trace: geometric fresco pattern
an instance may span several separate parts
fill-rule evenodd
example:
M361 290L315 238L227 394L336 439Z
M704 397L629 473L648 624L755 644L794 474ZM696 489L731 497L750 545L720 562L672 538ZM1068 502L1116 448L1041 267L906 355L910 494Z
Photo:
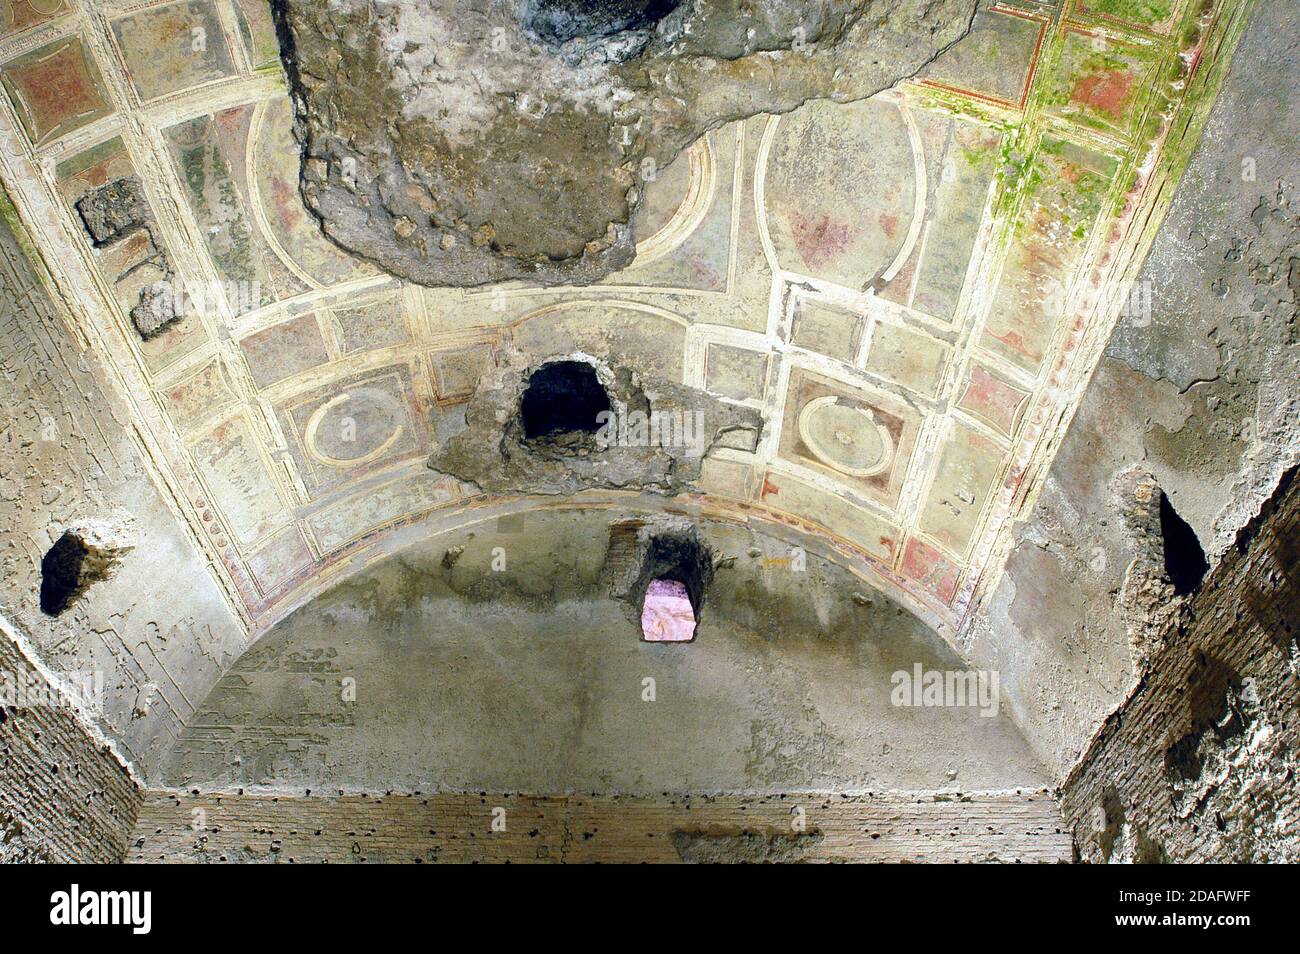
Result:
M272 23L264 0L173 0L161 3L0 0L0 172L72 308L85 346L106 356L130 401L123 414L249 632L258 632L328 583L427 525L448 526L540 505L478 498L425 466L450 419L506 346L541 356L578 350L691 385L764 412L767 426L756 450L719 449L706 460L697 508L725 518L771 521L830 540L851 567L953 639L1002 573L1013 524L1032 504L1117 316L1141 300L1129 286L1197 136L1247 6L1242 0L1011 0L982 3L972 34L915 79L859 104L811 103L787 116L759 116L712 131L646 184L635 262L600 284L583 288L428 289L404 283L341 252L322 238L297 195L298 157ZM149 227L120 242L97 245L77 210L83 196L122 179L140 183ZM146 340L132 323L143 271L155 266L191 295L181 318Z

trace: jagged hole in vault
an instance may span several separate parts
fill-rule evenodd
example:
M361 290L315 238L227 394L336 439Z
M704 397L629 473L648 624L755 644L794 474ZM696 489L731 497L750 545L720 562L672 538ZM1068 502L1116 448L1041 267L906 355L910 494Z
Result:
M43 557L41 567L40 609L47 615L57 616L67 609L82 583L83 566L88 552L84 541L73 532L65 532Z
M579 37L591 38L608 36L625 31L652 27L680 5L681 0L523 0L520 6L520 24L538 39L554 44L562 44Z
M706 589L712 577L712 556L694 533L674 531L657 535L650 540L644 559L637 589L643 640L654 642L689 642L695 638Z
M1209 567L1202 547L1194 531L1175 510L1167 495L1162 492L1160 499L1160 521L1163 540L1163 553L1166 572L1178 595L1186 595L1195 591L1200 585Z
M592 366L580 361L565 360L548 363L535 370L522 397L520 409L525 440L562 440L567 436L594 435L601 427L601 413L611 411L610 398Z

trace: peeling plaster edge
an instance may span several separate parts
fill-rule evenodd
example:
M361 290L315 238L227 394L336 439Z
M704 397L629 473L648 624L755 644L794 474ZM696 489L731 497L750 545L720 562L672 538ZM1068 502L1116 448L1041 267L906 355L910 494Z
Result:
M147 791L143 775L136 763L127 756L118 742L108 734L98 720L91 718L83 707L67 706L66 710L74 714L76 720L101 749L112 755L138 790ZM43 661L34 642L4 615L0 613L0 632L13 643L24 660L52 686L70 695L74 695L73 689L62 676Z
M1267 439L1259 439L1256 447L1250 450L1234 478L1233 493L1212 520L1213 537L1206 549L1206 555L1211 564L1211 571L1221 564L1225 556L1234 548L1242 531L1256 522L1263 511L1273 499L1286 476L1300 464L1300 428L1295 424L1294 406L1292 416L1280 414L1270 431L1269 438L1283 437L1288 430L1290 446L1261 465L1256 452L1257 446L1267 446Z

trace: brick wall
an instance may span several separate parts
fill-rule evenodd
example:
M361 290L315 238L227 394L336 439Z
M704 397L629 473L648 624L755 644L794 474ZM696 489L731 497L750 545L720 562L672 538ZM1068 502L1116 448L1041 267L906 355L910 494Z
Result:
M1071 848L1054 800L1049 793L981 795L846 797L821 794L758 798L728 797L507 796L470 794L316 797L169 794L154 791L146 795L128 860L134 862L463 862L904 861L1069 861Z
M142 796L123 764L105 743L93 737L70 707L38 704L21 706L0 704L0 862L117 862L123 859ZM22 702L52 696L47 681L6 632L0 631L0 674L7 676L6 686L16 687L19 674L35 681L35 688L24 680Z

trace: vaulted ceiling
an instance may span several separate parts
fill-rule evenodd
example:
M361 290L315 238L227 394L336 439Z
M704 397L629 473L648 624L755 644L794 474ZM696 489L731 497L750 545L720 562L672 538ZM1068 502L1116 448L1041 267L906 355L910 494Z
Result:
M238 617L253 636L414 527L447 529L562 500L490 497L426 465L481 379L513 352L535 360L574 352L696 388L764 415L759 443L711 450L697 485L676 504L718 519L772 523L821 540L855 571L953 639L991 591L1007 559L1013 524L1032 504L1118 315L1144 306L1130 286L1218 82L1217 49L1240 25L1240 0L1010 0L982 4L970 35L914 79L864 102L812 102L784 116L760 115L714 129L652 180L636 225L638 255L630 267L590 287L505 285L470 290L417 287L346 254L326 240L298 196L298 151L273 23L264 0L71 3L67 0L0 0L0 162L20 217L34 234L89 346L107 359L127 399L121 409ZM150 290L159 280L189 296L176 321ZM626 505L628 492L588 491L590 506Z

